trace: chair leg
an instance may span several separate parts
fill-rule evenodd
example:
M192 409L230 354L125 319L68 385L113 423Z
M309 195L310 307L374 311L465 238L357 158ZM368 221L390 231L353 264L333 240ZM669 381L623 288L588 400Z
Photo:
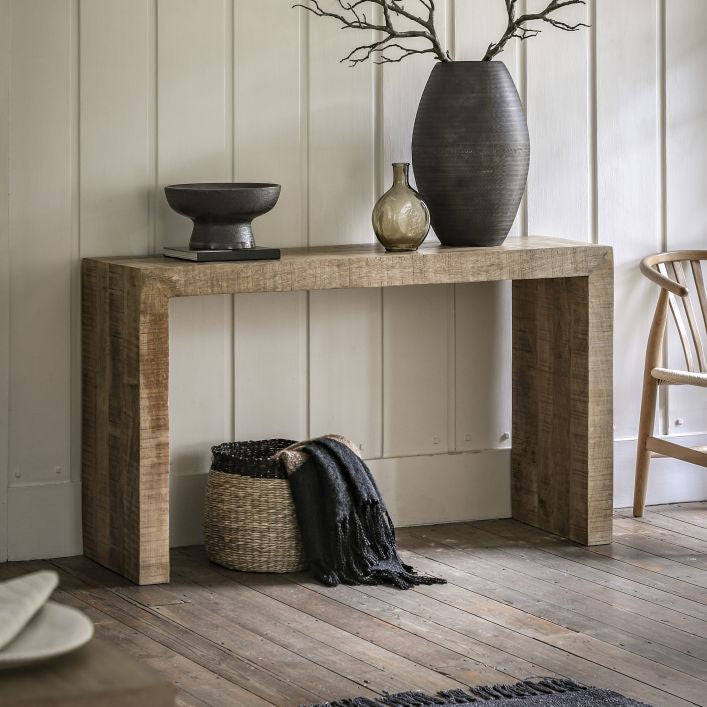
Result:
M637 454L635 476L633 517L642 517L645 505L649 468L651 457L651 453L646 447L647 438L653 433L657 400L658 382L648 374L644 380L637 445Z

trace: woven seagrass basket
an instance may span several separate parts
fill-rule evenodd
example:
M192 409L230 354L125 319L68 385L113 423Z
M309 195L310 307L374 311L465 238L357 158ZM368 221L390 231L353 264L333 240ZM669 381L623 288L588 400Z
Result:
M225 443L212 448L213 459L207 482L204 527L207 556L211 561L231 569L255 572L291 572L303 569L305 562L291 491L284 467L273 455L293 442L289 440L273 439L256 441Z

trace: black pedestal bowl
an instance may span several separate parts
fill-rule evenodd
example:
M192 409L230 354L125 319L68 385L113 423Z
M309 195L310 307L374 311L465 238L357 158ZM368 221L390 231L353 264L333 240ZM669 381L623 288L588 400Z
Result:
M165 186L165 192L168 203L176 212L191 219L194 224L189 245L191 250L230 250L256 247L251 226L253 219L270 211L276 204L280 194L281 185L264 183L196 183Z

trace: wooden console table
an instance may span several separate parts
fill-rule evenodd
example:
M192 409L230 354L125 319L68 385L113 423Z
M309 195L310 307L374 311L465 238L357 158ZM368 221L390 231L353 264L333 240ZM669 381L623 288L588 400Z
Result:
M611 540L613 439L612 430L612 368L613 268L611 247L531 236L526 239L509 239L500 247L448 249L437 245L425 246L415 253L385 253L379 245L363 245L283 250L282 260L241 263L191 263L158 257L85 259L82 271L83 462L83 528L85 555L143 585L169 581L168 505L169 501L168 371L169 356L168 301L171 297L513 280L513 385L512 510L514 518L585 544L603 544Z

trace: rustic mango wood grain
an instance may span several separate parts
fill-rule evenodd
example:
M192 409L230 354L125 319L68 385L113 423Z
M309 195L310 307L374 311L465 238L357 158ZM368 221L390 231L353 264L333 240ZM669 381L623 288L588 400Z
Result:
M586 277L516 280L513 284L513 378L512 401L513 416L512 481L512 512L514 518L588 545L611 542L612 469L613 465L612 428L612 368L613 268L608 257Z
M171 297L513 280L513 517L588 545L611 541L612 477L612 357L613 271L611 247L542 237L507 240L501 247L449 249L431 244L414 253L386 253L377 244L283 250L282 260L245 263L198 263L177 261L160 257L87 259L83 261L82 302L83 412L83 526L84 554L140 584L169 582L168 502L169 474L168 421L168 302Z

